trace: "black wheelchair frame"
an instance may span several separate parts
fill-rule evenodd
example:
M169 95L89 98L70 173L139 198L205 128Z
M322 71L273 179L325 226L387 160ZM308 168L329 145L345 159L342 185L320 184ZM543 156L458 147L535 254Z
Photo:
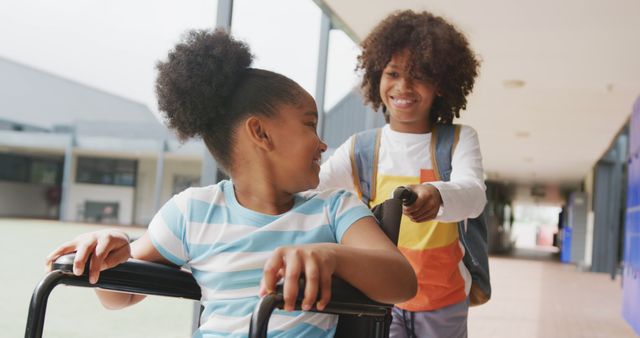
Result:
M88 282L88 261L82 276L75 276L72 271L75 254L69 254L56 259L51 270L36 286L31 299L24 338L41 338L43 333L48 296L57 285L64 285L102 289L141 294L183 298L199 301L201 297L200 289L190 273L183 269L145 261L131 259L113 268L101 272L99 280L95 285ZM360 291L341 279L334 277L332 281L332 299L323 311L312 309L311 311L340 315L335 337L347 338L367 337L388 338L391 321L391 309L393 305L381 303L371 300ZM398 187L394 192L392 198L377 206L372 210L385 234L397 245L402 206L412 203L416 197L413 192L403 187ZM275 292L262 297L256 306L251 318L249 333L250 338L266 337L269 318L276 308L282 309L284 305L282 285ZM303 278L299 281L301 291L296 302L296 310L300 310L305 282Z

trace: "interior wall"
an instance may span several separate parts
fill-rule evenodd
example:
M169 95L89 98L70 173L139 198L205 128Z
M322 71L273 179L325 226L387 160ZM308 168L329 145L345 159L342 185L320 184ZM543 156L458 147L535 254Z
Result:
M566 203L565 199L562 195L558 186L524 185L522 184L515 187L513 199L513 206L514 220L512 231L516 247L525 248L529 248L541 246L551 246L558 230L557 225L562 206Z
M560 207L566 203L565 199L560 192L559 187L554 185L544 186L539 186L535 189L539 191L544 192L544 196L534 196L532 193L533 185L517 185L515 191L513 202L515 204L532 204L548 206L556 206Z
M584 264L586 268L592 266L593 250L594 216L595 216L593 209L593 200L594 178L594 171L590 170L586 176L584 182L584 192L586 197L587 205L587 212L586 235L585 241Z

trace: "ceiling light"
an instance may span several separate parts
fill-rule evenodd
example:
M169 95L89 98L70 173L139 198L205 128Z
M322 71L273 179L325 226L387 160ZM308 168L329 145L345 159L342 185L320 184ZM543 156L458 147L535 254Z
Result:
M521 88L525 86L525 81L516 79L510 79L508 80L504 80L503 83L504 87L512 89Z

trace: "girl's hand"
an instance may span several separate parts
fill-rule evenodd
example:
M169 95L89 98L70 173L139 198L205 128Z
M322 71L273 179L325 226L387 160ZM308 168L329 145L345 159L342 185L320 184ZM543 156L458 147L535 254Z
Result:
M91 256L89 276L89 282L95 284L98 280L100 272L118 265L131 257L131 253L128 236L122 232L114 230L102 230L80 235L71 241L65 243L48 255L46 263L47 269L50 270L53 262L59 257L65 254L76 252L73 267L73 273L78 276L82 275L87 261Z
M407 216L414 222L419 223L434 219L437 215L440 207L443 203L441 196L437 188L429 184L418 184L406 186L417 194L417 200L412 204L407 206L403 206L403 213Z
M277 282L284 277L284 310L293 312L298 292L298 281L303 273L306 281L302 309L306 311L311 309L315 303L318 310L323 310L331 299L331 280L336 268L337 261L335 252L330 244L316 244L282 247L276 249L269 260L265 264L263 277L261 282L260 297L275 291Z

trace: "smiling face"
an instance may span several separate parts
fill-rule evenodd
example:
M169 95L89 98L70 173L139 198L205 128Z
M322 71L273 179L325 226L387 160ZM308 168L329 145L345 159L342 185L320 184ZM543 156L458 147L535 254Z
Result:
M291 193L309 190L315 188L319 183L319 176L321 160L321 154L327 149L327 145L320 139L317 133L318 116L315 102L309 94L304 91L304 96L298 105L285 104L279 107L277 116L269 121L274 148L273 156L276 185Z
M380 83L380 96L387 109L389 116L389 122L392 129L396 131L410 133L428 133L431 129L431 125L429 115L437 90L435 85L427 80L410 73L410 64L411 53L406 49L393 55L383 71Z

